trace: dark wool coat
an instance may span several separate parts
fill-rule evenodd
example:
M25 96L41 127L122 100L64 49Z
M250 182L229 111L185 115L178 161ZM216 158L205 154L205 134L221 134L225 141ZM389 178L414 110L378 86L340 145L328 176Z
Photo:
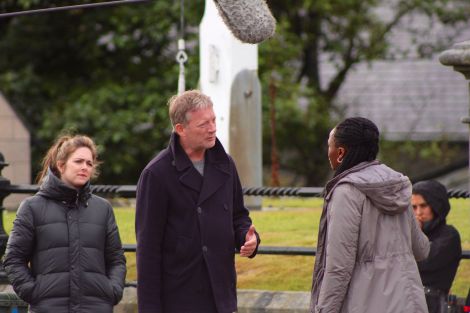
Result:
M38 194L23 201L18 210L16 219L8 241L4 261L4 267L16 293L25 301L30 304L30 313L111 313L114 305L118 303L122 296L126 271L126 263L111 204L104 199L91 194L89 183L81 191L68 187L50 171Z
M246 234L251 224L248 210L244 207L242 190L237 172L233 161L226 153L218 140L213 148L207 150L205 155L204 176L200 175L180 145L178 136L173 132L169 146L150 162L143 171L137 185L136 224L137 245L138 297L139 313L229 313L237 311L236 290L236 275L234 263L235 249L239 249L244 243Z

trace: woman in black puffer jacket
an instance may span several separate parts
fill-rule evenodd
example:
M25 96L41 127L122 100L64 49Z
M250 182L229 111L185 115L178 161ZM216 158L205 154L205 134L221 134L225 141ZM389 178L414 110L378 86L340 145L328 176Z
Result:
M111 205L104 199L91 194L90 179L96 174L97 156L95 144L88 136L62 136L50 149L43 161L43 169L39 176L40 190L37 194L23 201L18 210L16 219L8 241L4 261L5 269L16 293L25 301L30 304L30 313L111 313L114 305L118 303L122 297L126 272L126 263L116 223Z

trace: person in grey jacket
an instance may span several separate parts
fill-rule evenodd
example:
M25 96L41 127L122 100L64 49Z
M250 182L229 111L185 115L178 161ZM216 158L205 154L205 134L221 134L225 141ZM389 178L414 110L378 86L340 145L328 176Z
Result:
M40 186L39 192L21 203L8 241L4 258L4 267L10 281L19 297L29 304L29 311L33 313L111 313L114 305L118 303L122 297L126 272L126 263L112 207L107 200L91 194L90 180L96 173L96 168L98 164L95 144L88 136L61 136L49 150L43 161L43 169L39 176Z
M310 311L317 313L353 312L368 313L423 313L428 312L416 261L425 259L429 252L429 241L420 229L414 217L411 202L412 187L409 179L376 160L379 140L379 131L372 121L358 116L341 121L331 132L328 141L328 157L335 176L325 186L323 211L320 221L311 297Z

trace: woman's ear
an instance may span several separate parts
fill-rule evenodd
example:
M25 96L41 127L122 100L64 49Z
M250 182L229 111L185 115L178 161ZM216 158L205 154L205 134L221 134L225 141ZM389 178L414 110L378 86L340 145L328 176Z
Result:
M338 154L337 161L340 165L341 164L345 157L346 151L347 150L343 147L338 147Z
M65 168L65 164L62 162L58 161L56 164L56 166L60 174L63 174Z

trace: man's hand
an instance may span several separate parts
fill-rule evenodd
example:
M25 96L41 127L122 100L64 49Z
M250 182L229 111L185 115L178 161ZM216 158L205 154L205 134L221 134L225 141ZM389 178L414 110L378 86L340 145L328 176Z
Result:
M257 238L255 233L255 229L254 225L251 225L246 235L244 245L241 247L240 252L240 256L244 257L248 257L252 255L254 252L257 246Z

